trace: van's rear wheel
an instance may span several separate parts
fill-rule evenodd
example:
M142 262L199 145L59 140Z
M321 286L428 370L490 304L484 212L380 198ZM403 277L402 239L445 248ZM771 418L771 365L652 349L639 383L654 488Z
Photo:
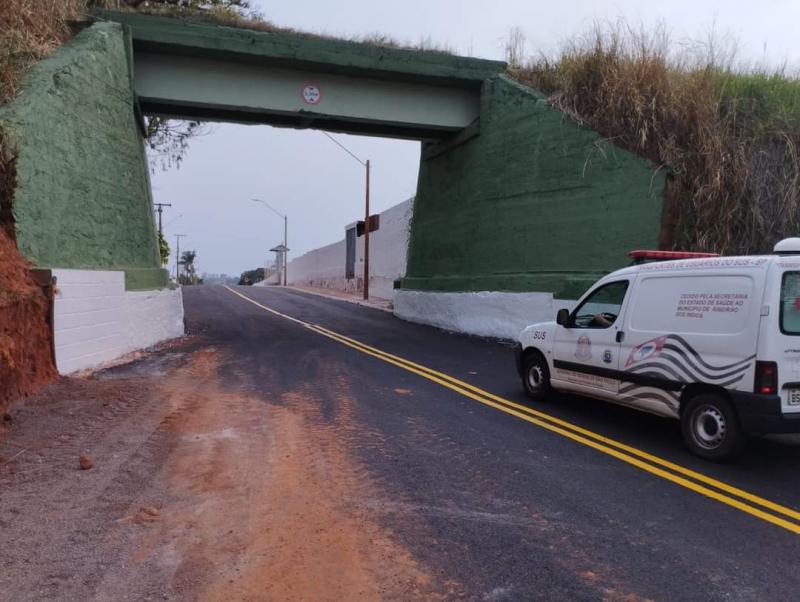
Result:
M549 370L545 359L540 353L530 353L523 361L522 379L524 388L528 397L536 401L542 401L551 392Z
M735 410L729 401L721 395L710 393L704 393L692 398L683 410L681 418L683 436L686 443L692 453L709 460L720 461L734 457L743 447L747 437L742 430Z

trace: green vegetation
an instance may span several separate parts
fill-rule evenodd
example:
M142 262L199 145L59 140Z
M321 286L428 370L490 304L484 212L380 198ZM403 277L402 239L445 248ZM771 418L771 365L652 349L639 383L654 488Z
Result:
M594 29L592 34L564 47L556 57L538 57L525 62L520 60L519 39L509 42L510 72L517 80L543 92L554 106L605 136L618 145L650 159L670 172L662 224L661 247L716 251L729 254L768 251L777 239L797 234L800 227L800 81L779 70L737 68L731 59L715 54L714 44L706 44L704 56L675 55L669 39L663 32L642 33L620 25Z
M151 170L161 169L166 171L173 167L179 168L189 148L189 141L194 137L207 134L210 130L207 124L197 121L178 121L159 116L150 116L145 118L147 131L147 143L149 150L148 156Z
M171 253L169 244L161 231L158 233L159 243L159 249L161 260L162 265L166 265L168 263Z
M237 284L242 285L252 285L256 283L264 280L264 268L257 268L257 269L246 271L242 273Z
M70 22L81 17L87 0L60 0L56 2L44 2L40 0L4 0L0 5L0 106L16 95L21 75L33 64L46 56L71 37L73 33Z
M197 255L196 250L187 250L182 253L179 262L179 266L183 266L178 276L178 283L184 285L194 285L203 284L203 280L197 275L195 263Z

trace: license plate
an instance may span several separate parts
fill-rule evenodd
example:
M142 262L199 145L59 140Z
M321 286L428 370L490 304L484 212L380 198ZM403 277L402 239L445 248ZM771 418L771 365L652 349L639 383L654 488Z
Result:
M800 405L800 389L790 389L788 392L788 405Z

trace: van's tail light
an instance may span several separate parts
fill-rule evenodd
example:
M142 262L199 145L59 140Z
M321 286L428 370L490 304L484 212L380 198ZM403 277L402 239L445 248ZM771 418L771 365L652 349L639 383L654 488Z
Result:
M772 395L777 394L778 386L778 371L776 362L756 361L754 389L755 393Z

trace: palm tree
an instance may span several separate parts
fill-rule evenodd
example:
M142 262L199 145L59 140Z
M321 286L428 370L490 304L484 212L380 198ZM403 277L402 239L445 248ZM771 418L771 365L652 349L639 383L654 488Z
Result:
M197 280L194 262L196 258L196 250L187 250L182 253L179 264L184 266L183 269L183 276L178 280L183 284L196 284Z

